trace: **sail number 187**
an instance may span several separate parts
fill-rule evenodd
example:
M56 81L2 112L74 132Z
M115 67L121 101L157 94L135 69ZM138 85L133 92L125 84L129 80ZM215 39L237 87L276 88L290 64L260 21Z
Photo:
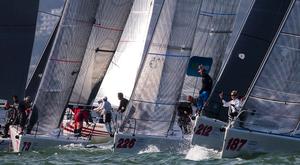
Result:
M247 142L247 140L246 139L232 138L230 139L229 140L227 144L226 149L226 150L239 151Z

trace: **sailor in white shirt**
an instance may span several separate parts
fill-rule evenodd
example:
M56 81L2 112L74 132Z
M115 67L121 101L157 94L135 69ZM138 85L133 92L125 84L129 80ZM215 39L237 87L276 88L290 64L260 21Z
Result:
M109 130L109 132L112 133L111 123L112 115L112 107L110 101L109 103L106 96L104 97L98 101L99 105L98 107L93 109L95 111L99 112L102 117L103 115L103 121L107 126L108 124Z
M237 90L233 90L231 93L231 99L233 99L229 101L225 101L223 98L223 92L220 93L219 96L222 101L224 107L229 107L229 113L228 113L231 118L233 118L237 116L241 110L242 106L242 101L238 98L238 94Z

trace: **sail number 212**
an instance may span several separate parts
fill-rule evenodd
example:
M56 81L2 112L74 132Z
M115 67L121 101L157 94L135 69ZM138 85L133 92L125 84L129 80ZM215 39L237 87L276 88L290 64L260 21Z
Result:
M199 127L195 129L195 134L203 136L209 136L209 135L213 128L212 127L212 126L201 124L198 126Z

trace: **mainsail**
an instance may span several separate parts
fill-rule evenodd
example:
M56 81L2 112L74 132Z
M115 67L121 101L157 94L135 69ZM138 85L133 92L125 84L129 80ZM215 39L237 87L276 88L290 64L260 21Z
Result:
M300 26L299 22L300 18L300 1L296 0L292 8L291 12L281 31L277 40L267 60L263 66L261 71L254 85L244 106L244 109L248 111L254 112L253 115L248 115L246 120L244 126L250 129L271 133L269 132L278 133L290 133L299 126L300 112L300 86L300 75L298 72L300 68L299 64L300 60Z
M222 107L222 104L218 94L222 91L227 94L232 90L238 90L241 96L244 96L248 90L258 70L270 47L273 40L274 39L289 6L291 2L286 0L276 0L271 2L267 0L255 0L250 12L238 38L225 65L222 69L222 71L218 78L208 102L209 102L208 107L205 108L206 115L217 118L224 121L228 120L227 112L227 108Z
M98 6L99 0L67 0L64 11L54 43L45 71L34 102L33 111L33 115L38 115L38 131L42 133L46 133L50 130L59 127L59 120L65 108L77 77L86 48L90 33L95 20L95 16Z
M201 1L187 0L167 0L163 1L157 1L163 3L163 5L149 48L145 50L147 53L143 62L130 102L128 110L127 119L136 123L135 131L137 134L165 136L171 128L174 118L176 106L180 95L187 65L188 63L194 41L194 37L197 26L197 22L200 11ZM125 126L124 131L132 131ZM121 126L120 131L123 131Z
M120 1L106 1L100 0L100 4L96 16L96 22L93 27L89 40L87 47L82 65L77 79L69 102L75 103L86 104L90 104L95 97L98 90L100 86L109 65L115 53L122 33L129 14L130 10L132 6L132 0Z
M161 8L161 2L150 0L135 0L133 5L117 48L114 56L107 71L97 95L95 102L97 102L102 96L107 96L109 100L113 106L117 106L119 103L117 96L117 92L123 92L124 96L130 98L134 85L139 67L141 63L145 50L149 45L150 40L154 30Z
M50 9L50 11L41 4L40 7L37 20L37 26L34 43L31 59L30 66L28 73L27 84L25 90L25 96L31 96L32 99L35 99L36 94L44 72L53 45L58 28L58 25L62 15L62 10L65 5L58 3L58 8Z
M235 18L236 18L237 9L240 2L240 0L202 0L199 18L198 19L198 27L195 34L195 40L192 49L191 56L209 57L213 59L213 64L209 73L212 77L214 81L215 80L226 57L225 51L231 35ZM181 98L184 101L188 95L197 96L201 86L201 78L194 77L186 75L182 91Z
M39 4L39 0L24 1L22 0L17 0L13 1L0 1L0 43L1 57L0 74L1 78L0 93L0 99L9 99L10 101L12 95L16 95L20 98L23 98L27 78L27 74L30 62L32 47L33 47L34 37L36 26L36 21L38 10Z

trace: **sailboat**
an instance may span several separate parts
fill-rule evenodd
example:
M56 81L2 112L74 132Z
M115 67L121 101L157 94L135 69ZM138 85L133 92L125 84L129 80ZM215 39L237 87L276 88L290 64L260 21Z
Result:
M158 18L153 34L149 34L150 38L150 45L144 49L145 56L138 75L130 100L124 122L120 126L118 131L115 135L114 144L114 151L119 152L137 152L146 148L150 145L154 145L161 151L174 151L180 149L179 145L184 145L185 140L180 129L175 123L177 103L180 97L183 81L194 41L195 32L198 25L198 21L201 5L201 1L165 0L153 0L153 13L157 12Z
M265 57L268 53L272 44L277 37L279 29L282 27L282 24L289 13L289 10L293 3L292 1L283 1L270 2L266 0L257 0L253 2L253 4L238 38L237 39L229 57L219 76L208 101L208 105L204 110L204 115L199 117L195 129L195 134L191 143L204 146L218 150L222 150L224 135L225 133L222 128L226 127L228 120L227 109L223 107L218 95L220 91L224 91L224 93L228 93L234 89L238 90L241 96L245 95L249 88ZM196 132L202 132L203 128L210 128L205 136L201 133L197 135ZM230 76L234 74L234 77ZM222 124L223 121L226 124ZM271 21L264 21L269 20Z
M299 107L300 94L299 85L300 80L299 73L299 45L300 41L299 38L300 34L299 30L300 26L298 17L299 17L300 2L292 0L284 3L289 3L288 16L285 17L278 34L254 79L247 93L247 99L242 110L253 115L247 115L245 120L241 121L237 121L226 128L224 142L221 157L232 157L247 156L260 153L284 153L299 152L300 143L299 132L299 116L300 118ZM243 122L243 129L239 128L240 122Z
M192 65L188 67L187 74L185 77L183 86L181 94L181 102L186 102L187 95L188 96L198 97L198 93L200 89L202 81L199 77L198 68L199 65L205 65L204 59L212 61L212 65L209 66L210 70L206 69L208 74L211 76L214 81L213 82L217 79L217 75L220 73L221 67L225 62L228 55L224 52L229 42L230 37L232 37L234 23L236 22L237 11L239 6L240 2L239 0L234 1L202 1L201 12L200 11L199 22L200 26L197 30L195 36L195 41L192 49L190 63L193 63L193 59L201 59L196 61L194 69ZM212 120L208 119L204 116L200 116L202 117L197 117L194 128L202 128L202 130L194 129L195 131L192 138L192 144L199 145L210 140L214 141L214 138L205 139L205 142L200 138L197 138L197 136L206 135L206 132L210 131L212 126L222 126L226 124L222 121ZM189 70L194 70L195 74L189 74ZM219 134L214 134L212 135L216 136Z
M60 120L70 95L79 70L93 24L99 1L97 0L84 1L78 0L67 0L64 9L62 18L60 22L58 31L42 78L34 103L30 120L30 122L36 123L34 134L19 134L20 130L15 126L11 126L10 130L12 139L13 149L15 152L28 151L28 150L41 148L47 146L52 146L60 144L79 143L86 143L88 139L59 136L61 131L53 132L52 131L60 126ZM33 121L38 117L38 121Z
M127 31L130 25L127 20L132 7L132 0L128 0L126 1L101 1L96 15L96 21L93 27L81 67L74 87L69 102L69 106L80 106L89 109L93 109L93 101L95 98L98 90L103 81L105 75L107 76L108 69L112 62L115 55L122 53L122 50L120 44L120 39L124 31L125 24L127 24ZM93 127L89 127L84 123L82 135L85 136L91 136L93 142L97 143L100 142L106 142L111 139L109 131L104 123L99 123L97 119L97 113L92 111L91 113L95 120L94 121L95 125ZM73 134L74 130L73 118L69 119L67 117L63 120L62 125L65 134ZM98 98L95 102L99 100Z
M23 98L27 75L27 71L29 67L35 31L39 2L38 0L33 0L29 2L20 0L13 3L10 1L0 1L0 17L1 21L0 26L0 43L1 59L2 63L0 66L1 83L0 90L0 94L1 106L4 106L5 103L12 101L11 98L13 95L17 95L18 97ZM4 138L0 138L0 150L8 150L9 145L11 143L10 139ZM0 113L5 115L5 111L0 108ZM6 124L3 122L2 125Z

